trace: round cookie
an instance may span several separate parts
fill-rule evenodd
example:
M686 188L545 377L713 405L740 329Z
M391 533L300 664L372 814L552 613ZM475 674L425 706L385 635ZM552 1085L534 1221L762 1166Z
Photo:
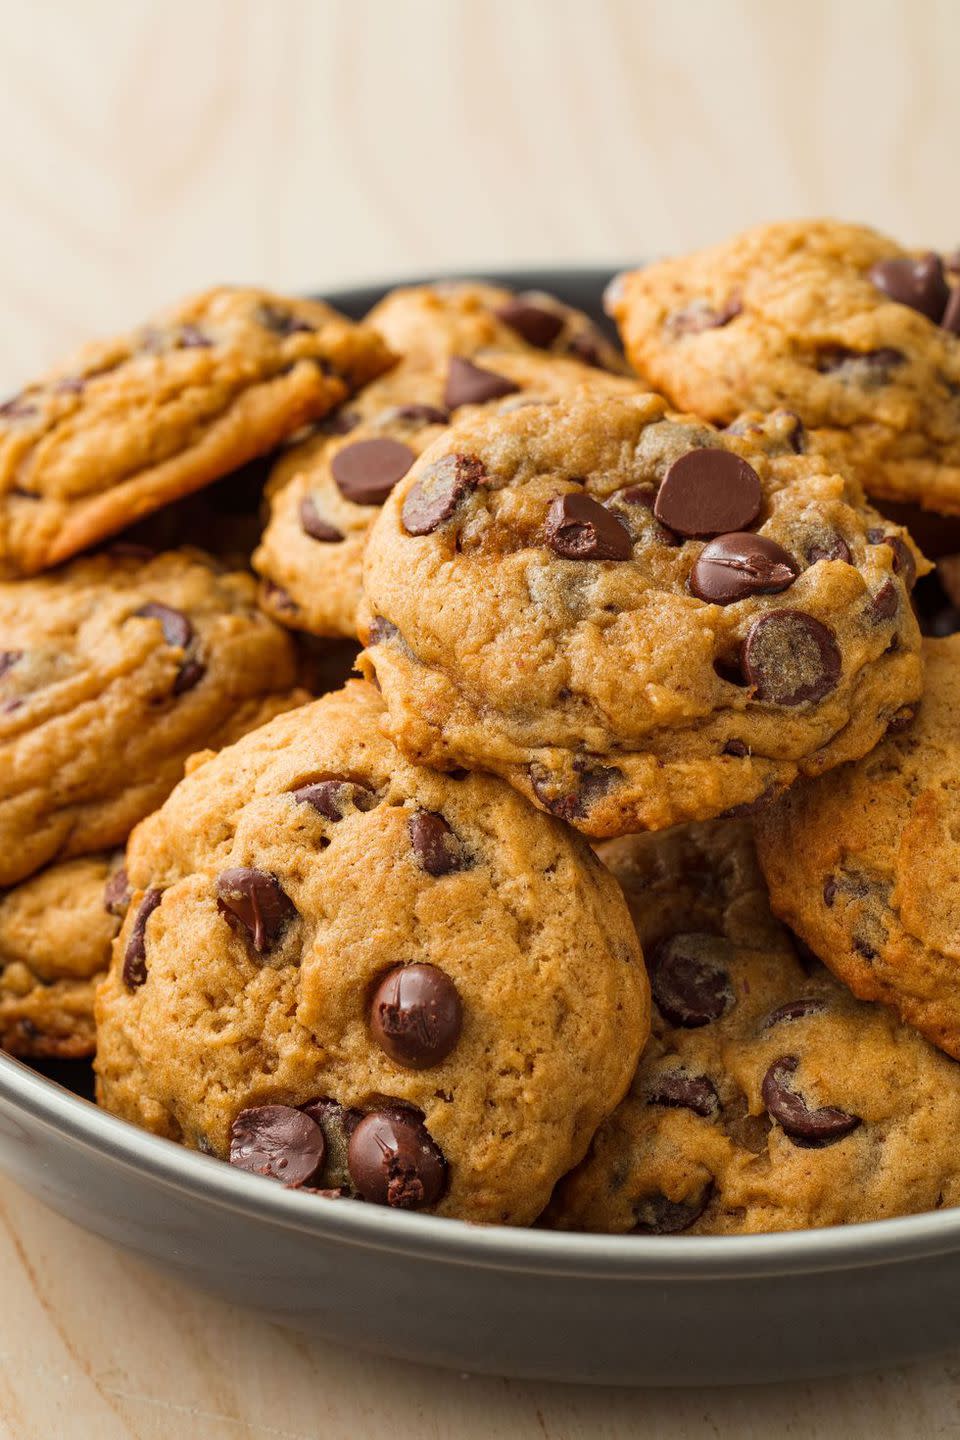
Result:
M957 751L957 716L960 705L960 635L925 640L926 688L916 719L904 730L892 734L866 758L823 781L802 784L758 819L757 842L774 909L856 994L894 1006L902 1018L955 1058L960 1058L960 772Z
M657 397L581 394L465 420L443 434L394 489L371 533L366 552L360 630L367 649L360 663L381 684L397 746L420 764L481 768L502 775L534 802L598 837L711 817L768 797L801 774L818 773L869 750L921 691L920 635L906 594L919 559L903 533L865 507L860 487L792 450L790 417L778 413L750 437L722 435L692 418L669 416Z
M52 861L121 845L134 824L160 804L182 775L185 760L195 749L225 744L307 696L296 691L296 656L289 636L259 611L252 576L223 572L200 552L182 550L151 557L116 550L76 561L49 575L0 585L0 886L10 886Z
M580 838L489 776L444 776L405 763L382 733L383 705L374 687L354 680L343 690L276 720L195 769L130 839L126 861L134 897L97 1003L99 1095L106 1108L155 1132L292 1184L478 1221L524 1224L537 1217L559 1176L582 1156L597 1125L622 1098L649 1028L648 989L633 927L617 886Z
M858 1002L816 962L806 960L771 914L746 822L721 822L611 841L600 852L624 888L652 976L653 1034L625 1100L599 1130L583 1163L559 1185L544 1222L557 1228L653 1234L746 1234L866 1221L960 1204L960 1170L954 1137L960 1120L960 1069L887 1010Z
M806 445L838 468L857 477L870 495L960 514L960 294L954 270L935 255L908 251L874 230L823 220L762 225L708 250L651 265L617 277L608 290L608 308L618 321L629 357L641 375L673 403L720 424L732 423L743 411L790 407L806 426Z

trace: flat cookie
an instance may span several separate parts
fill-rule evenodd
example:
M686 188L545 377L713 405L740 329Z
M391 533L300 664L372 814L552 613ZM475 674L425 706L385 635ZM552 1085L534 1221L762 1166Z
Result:
M433 443L391 494L367 542L360 630L367 649L359 664L383 687L393 739L412 760L442 768L464 765L503 775L533 802L598 837L713 817L768 797L801 774L815 774L869 751L921 691L920 640L907 594L919 559L904 534L865 506L860 487L791 448L792 419L779 413L749 436L726 436L688 417L670 417L657 397L583 394L462 421Z
M960 635L924 641L927 683L917 717L904 731L893 733L872 754L824 781L801 785L758 819L758 853L769 883L773 908L857 995L891 1005L902 1018L955 1058L960 1058L960 767L957 748L957 716L960 711Z
M601 854L623 885L647 960L654 995L653 1034L626 1099L598 1132L583 1163L558 1188L545 1221L556 1228L649 1234L747 1234L867 1221L960 1204L960 1170L954 1141L960 1119L960 1069L882 1007L860 1004L817 963L805 961L771 913L746 822L715 822L652 836L628 837L601 847Z
M289 636L259 611L252 576L222 572L200 552L182 550L148 558L111 552L76 561L49 576L0 584L0 886L10 886L50 862L121 845L134 824L163 801L183 773L184 760L196 749L225 744L307 696L296 692L296 656Z
M652 265L616 278L608 292L608 305L619 324L627 351L638 372L674 404L722 425L734 422L743 411L790 407L806 427L805 446L860 480L868 494L953 514L960 513L960 295L954 271L932 253L909 252L876 231L831 221L761 225L709 250Z
M540 1213L558 1177L582 1156L596 1127L622 1097L648 1031L648 989L629 913L613 880L574 832L532 809L500 781L480 775L446 776L406 764L382 733L383 703L373 687L354 680L342 691L276 720L195 769L131 838L126 859L134 897L97 1002L99 1099L109 1110L153 1131L292 1185L477 1221L524 1224Z
M223 287L187 300L132 334L94 345L0 406L0 575L31 574L55 565L172 500L192 492L271 449L305 425L326 414L362 384L387 368L392 358L379 335L367 326L356 326L323 303L279 297L263 291Z

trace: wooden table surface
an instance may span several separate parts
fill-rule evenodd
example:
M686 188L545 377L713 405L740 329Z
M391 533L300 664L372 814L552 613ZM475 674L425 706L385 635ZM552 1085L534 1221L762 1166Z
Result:
M331 0L0 0L0 133L2 141L0 393L81 340L137 320L154 306L223 278L298 289L389 275L529 262L621 261L704 243L763 218L825 213L867 220L910 242L955 246L960 234L952 186L960 104L955 76L960 10L951 0ZM628 1393L462 1378L315 1346L163 1279L43 1210L9 1184L0 1181L0 1440L168 1440L456 1437L625 1440L629 1437L934 1437L960 1434L960 1355L888 1375L752 1390Z

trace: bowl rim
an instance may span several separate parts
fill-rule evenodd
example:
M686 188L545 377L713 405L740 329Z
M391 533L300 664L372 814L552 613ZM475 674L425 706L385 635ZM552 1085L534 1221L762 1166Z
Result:
M782 1275L856 1269L933 1257L960 1249L960 1207L855 1224L742 1236L685 1236L611 1235L474 1224L437 1216L397 1211L353 1201L323 1200L243 1172L223 1162L154 1135L104 1111L11 1055L0 1053L0 1129L13 1122L18 1111L67 1142L194 1201L334 1243L467 1267L610 1280L772 1279ZM323 300L346 309L368 306L389 289L439 280L472 279L562 293L567 285L584 284L601 288L619 267L600 264L579 266L479 266L472 273L442 272L431 276L387 277L316 292Z

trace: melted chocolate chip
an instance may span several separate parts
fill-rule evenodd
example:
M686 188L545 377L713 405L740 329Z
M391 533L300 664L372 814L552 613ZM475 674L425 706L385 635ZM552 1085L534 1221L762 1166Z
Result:
M692 1226L704 1213L712 1198L713 1186L711 1181L698 1195L683 1201L672 1201L662 1194L656 1194L637 1201L634 1208L636 1220L635 1231L639 1233L662 1235L678 1234Z
M529 344L539 349L549 349L562 332L565 322L561 312L538 305L520 295L495 310L497 317Z
M333 777L328 779L299 787L291 792L294 800L298 803L309 805L325 818L333 822L341 821L350 807L366 812L377 804L377 793L370 787L344 777Z
M578 773L577 788L571 792L557 792L557 777L536 763L528 767L531 785L536 797L549 812L569 822L585 818L595 803L604 797L623 780L623 773L618 767L598 765L584 760L574 761Z
M254 868L238 867L225 870L218 876L216 888L218 908L232 928L242 931L256 954L262 955L274 946L290 923L297 917L297 910L274 875Z
M443 1154L417 1115L398 1106L368 1113L359 1123L350 1138L348 1153L349 1172L353 1183L364 1200L403 1209L421 1209L436 1203L446 1186L447 1168Z
M857 351L841 345L824 346L819 350L816 360L817 369L822 373L837 374L840 379L858 379L870 385L887 383L889 377L889 371L903 363L906 358L902 352L892 347L881 347L867 351Z
M341 493L345 498L358 505L382 505L398 482L407 472L416 458L415 452L401 442L385 436L355 441L338 450L331 462L331 473Z
M461 357L454 356L450 359L444 395L444 403L449 411L468 404L483 404L519 391L521 387L504 376L483 368Z
M787 707L818 702L835 689L839 681L842 667L841 655L832 631L820 621L802 611L783 609L761 616L750 627L742 648L742 666L759 700Z
M940 321L946 307L950 293L944 274L943 264L939 256L931 251L919 259L904 257L876 262L869 270L868 277L874 286L894 301L905 305L923 314L936 323Z
M731 452L714 447L690 450L671 465L660 487L654 507L655 517L670 530L687 538L706 538L745 530L758 518L762 496L759 476L747 462Z
M430 534L451 518L463 498L483 483L486 477L482 463L476 456L462 454L448 454L432 464L418 481L412 487L405 498L402 509L402 522L407 533L414 536Z
M762 1028L766 1030L779 1023L792 1021L813 1014L821 1013L826 1007L826 1002L818 997L799 997L780 1006L770 1013L763 1023Z
M851 552L847 543L840 535L836 534L830 536L823 536L819 537L809 545L806 554L807 564L812 565L823 560L841 561L848 564L853 564Z
M130 991L144 985L147 977L145 934L147 923L152 913L161 904L162 892L158 889L148 889L137 909L127 943L124 958L122 973L123 982Z
M408 829L412 847L420 867L433 877L440 877L464 868L463 856L457 839L448 823L441 815L424 810L418 810L408 820Z
M317 1176L324 1163L326 1144L322 1129L309 1115L298 1109L283 1104L271 1104L244 1109L237 1116L231 1128L230 1163L240 1169L280 1181L290 1188L298 1188Z
M684 1028L697 1028L719 1019L731 1009L736 1000L726 967L730 946L715 936L694 933L677 935L658 944L652 952L649 965L652 994L660 1012L669 1023Z
M817 1148L835 1143L850 1133L862 1123L861 1118L834 1107L826 1107L810 1110L802 1096L789 1087L789 1081L798 1068L799 1060L796 1056L781 1056L770 1065L762 1083L762 1097L769 1112L791 1140L806 1147Z
M188 617L180 611L161 603L149 602L133 613L136 617L155 619L160 622L165 641L169 646L186 649L194 635L193 627Z
M206 666L197 659L189 659L183 663L179 669L173 685L173 694L179 696L194 688L200 681L206 673Z
M627 560L632 554L631 538L626 528L608 509L580 491L557 496L549 507L545 528L546 542L553 551L563 558L582 561L601 560Z
M718 1093L712 1081L707 1076L692 1076L679 1071L669 1071L656 1076L648 1091L648 1103L675 1108L687 1108L706 1119L717 1114L719 1107Z
M300 503L299 510L299 518L301 527L307 535L317 541L324 543L335 543L341 541L344 537L342 532L320 516L313 496L307 494Z
M447 1057L455 1047L462 1031L463 1011L457 988L450 977L433 965L416 963L394 967L379 983L373 995L370 1010L370 1028L374 1039L391 1059L405 1067L418 1070L432 1067Z
M125 867L120 867L109 876L104 888L103 902L105 910L116 917L123 918L126 914L131 898L128 875Z
M689 581L690 591L699 598L712 604L725 605L737 602L756 594L781 592L790 586L799 575L799 567L791 554L776 542L766 537L748 532L740 532L721 536L706 545L694 564Z
M868 606L870 620L877 622L882 622L892 619L897 613L899 606L899 596L897 587L893 582L888 580L882 585L880 589L871 599Z

